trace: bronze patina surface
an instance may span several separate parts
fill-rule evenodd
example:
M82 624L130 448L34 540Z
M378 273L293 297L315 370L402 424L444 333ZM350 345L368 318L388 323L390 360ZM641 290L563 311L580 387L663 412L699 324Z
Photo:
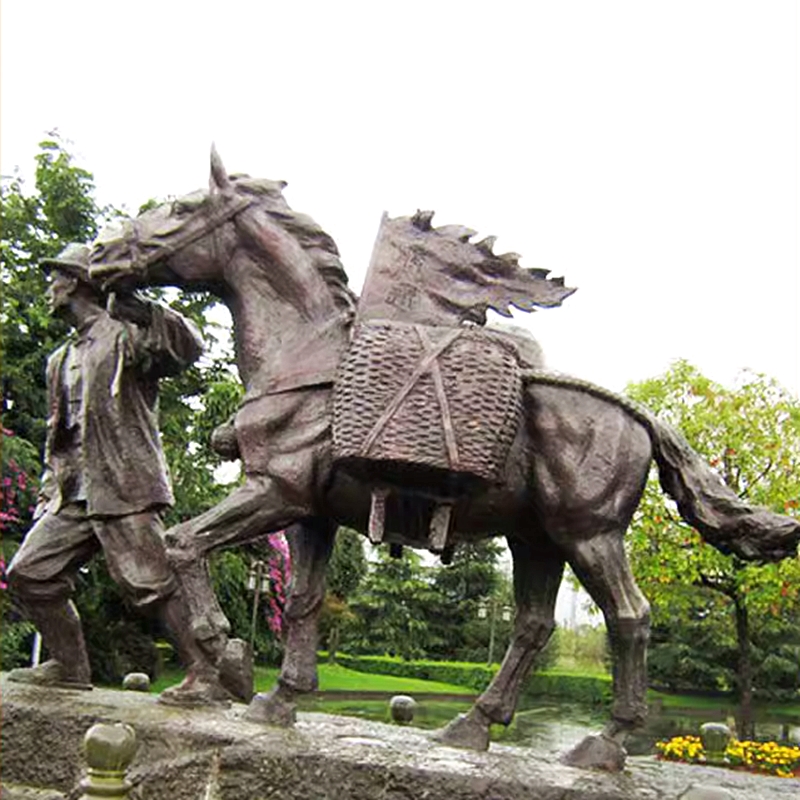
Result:
M42 665L12 671L11 680L48 685L63 685L91 688L91 672L79 617L71 598L79 568L102 550L110 573L132 604L160 615L174 637L188 674L185 683L165 694L164 701L190 705L225 702L230 696L220 683L217 662L226 647L225 638L216 637L217 657L209 655L208 641L201 642L184 593L167 559L160 513L174 502L158 428L157 405L159 378L180 372L199 356L203 345L195 325L172 310L125 294L107 294L91 281L87 270L89 247L70 244L59 257L42 264L54 273L49 293L52 312L65 318L74 326L74 334L50 356L47 367L48 415L44 472L35 521L10 565L7 578L15 602L38 629L51 658Z
M345 524L389 543L444 551L460 541L505 534L513 556L517 612L512 639L498 674L470 711L438 734L441 742L480 749L488 746L490 724L511 722L524 675L553 630L555 600L567 562L602 610L613 646L614 673L612 717L602 735L584 740L567 759L577 764L620 769L625 735L644 720L649 608L631 573L622 539L642 496L651 461L656 460L664 490L676 500L682 516L714 546L749 560L777 560L795 554L800 536L800 522L742 502L672 428L620 397L581 381L547 373L527 360L531 342L513 335L521 375L518 420L497 474L475 491L405 482L402 476L355 471L337 463L332 434L334 383L357 324L379 324L381 319L410 326L424 351L408 369L419 378L389 393L384 431L425 379L432 398L416 412L432 416L430 428L441 429L439 470L446 473L464 451L465 434L446 407L458 393L446 387L458 382L459 364L444 366L447 347L458 341L464 327L484 324L486 311L557 305L573 291L544 271L523 269L513 254L494 255L491 239L471 244L472 231L458 226L433 227L430 211L383 222L362 300L357 307L332 238L310 218L291 209L283 196L284 183L229 175L213 153L210 189L161 206L100 235L93 246L90 275L109 289L170 284L187 290L212 289L231 309L240 375L248 391L232 426L247 479L218 506L168 532L172 558L194 612L206 628L224 637L225 621L208 582L205 558L215 549L244 543L288 526L294 575L286 612L288 627L282 672L274 690L253 700L246 715L252 720L287 723L293 719L295 695L316 687L316 625L324 594L324 575L337 525Z

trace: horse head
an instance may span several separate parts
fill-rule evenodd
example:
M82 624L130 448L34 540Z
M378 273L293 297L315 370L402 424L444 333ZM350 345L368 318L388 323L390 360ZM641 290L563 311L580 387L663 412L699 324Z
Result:
M283 196L284 182L250 178L245 175L228 175L218 155L212 150L209 190L195 192L148 209L134 219L122 219L97 235L90 256L90 276L109 290L125 290L156 285L172 285L188 290L210 291L226 303L232 314L240 375L254 392L268 391L286 383L285 375L295 375L292 385L317 379L310 373L327 375L334 367L311 369L321 358L312 355L329 340L334 341L337 354L354 314L355 302L333 240L310 217L293 211ZM293 357L307 362L308 370L298 370L292 363Z
M90 259L90 276L109 288L157 285L173 285L192 290L207 289L224 298L234 289L231 264L247 259L261 278L269 281L275 293L301 310L329 304L350 310L354 307L354 296L347 287L347 279L334 242L310 217L293 211L283 196L284 182L228 174L216 150L212 148L209 190L194 192L148 209L135 218L117 220L99 233L93 244Z

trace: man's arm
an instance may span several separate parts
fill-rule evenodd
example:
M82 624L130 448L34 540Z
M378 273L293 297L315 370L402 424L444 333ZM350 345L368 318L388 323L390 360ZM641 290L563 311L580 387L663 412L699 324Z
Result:
M127 324L131 330L131 342L136 358L142 359L144 370L154 377L161 377L177 374L198 359L203 349L202 339L195 324L178 313L162 305L150 302L130 294L111 294L108 303L108 311L111 316Z
M58 497L60 493L53 466L53 441L56 429L59 423L59 398L60 373L66 353L66 346L62 345L49 355L46 368L46 380L48 403L47 431L44 452L44 467L39 482L36 505L32 518L36 520L43 515L54 498Z

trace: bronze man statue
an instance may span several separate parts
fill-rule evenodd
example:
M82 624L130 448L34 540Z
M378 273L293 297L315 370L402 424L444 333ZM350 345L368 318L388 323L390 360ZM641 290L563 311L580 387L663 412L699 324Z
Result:
M68 320L76 333L50 356L47 367L48 411L45 465L36 520L9 567L8 578L15 601L40 632L51 659L36 667L13 670L11 680L49 685L91 688L91 672L79 616L71 599L76 571L101 549L111 575L134 605L158 613L176 640L179 654L188 671L185 682L161 694L162 702L195 705L225 701L230 696L221 685L213 657L198 642L187 605L166 557L160 513L174 502L158 428L157 405L159 378L180 372L198 358L203 347L196 327L173 310L127 295L106 297L88 277L88 246L72 244L56 258L41 263L54 274L48 294L52 313Z

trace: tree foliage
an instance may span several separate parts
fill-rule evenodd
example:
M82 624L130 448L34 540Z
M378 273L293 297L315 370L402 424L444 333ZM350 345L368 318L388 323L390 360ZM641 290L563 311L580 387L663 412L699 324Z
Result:
M650 670L657 675L670 677L677 686L724 689L731 678L746 705L753 690L768 690L767 675L756 668L754 645L757 631L779 624L782 617L796 615L800 606L800 566L796 558L764 565L743 562L734 556L723 555L703 541L696 531L681 520L673 503L666 498L652 475L642 503L635 515L629 542L631 560L637 579L653 605L654 637ZM780 513L796 515L800 496L800 401L767 377L745 373L736 389L715 384L687 362L677 362L664 376L627 387L630 395L658 413L661 418L681 429L691 445L708 459L710 465L741 498ZM800 669L800 661L795 664L795 677Z
M512 625L509 614L502 611L513 606L509 581L499 572L498 561L503 548L496 540L489 539L481 541L462 543L456 546L451 564L436 569L433 573L433 584L436 594L436 607L431 617L431 641L429 657L461 661L487 661L493 615L494 619L494 636L493 659L501 656L508 642Z
M370 654L398 656L408 660L422 658L427 655L431 637L430 626L431 613L436 597L419 555L406 548L399 559L391 557L387 548L382 548L376 561L371 563L369 572L357 597L353 599L351 606L357 617L351 641L355 651Z
M424 566L420 556L404 548L401 558L392 558L387 547L377 551L375 558L370 558L367 576L347 604L348 620L341 627L341 646L344 651L380 655L393 655L408 659L418 658L486 662L491 648L494 662L500 660L508 644L513 627L514 609L512 583L497 565L502 548L495 540L458 544L451 565ZM539 669L557 659L558 650L555 644L535 661Z
M354 623L356 617L348 602L361 587L368 570L367 560L364 553L363 538L358 532L347 528L339 528L326 573L326 583L327 589L320 620L320 640L325 642L329 660L334 662L343 631Z
M40 144L36 157L35 186L30 193L18 174L0 183L0 268L3 286L3 305L0 318L3 376L4 426L39 450L43 447L46 417L45 364L47 356L67 334L66 324L50 316L45 295L47 284L46 277L38 265L41 259L55 256L69 242L85 242L94 236L103 212L94 199L93 174L76 165L59 136L54 132Z

